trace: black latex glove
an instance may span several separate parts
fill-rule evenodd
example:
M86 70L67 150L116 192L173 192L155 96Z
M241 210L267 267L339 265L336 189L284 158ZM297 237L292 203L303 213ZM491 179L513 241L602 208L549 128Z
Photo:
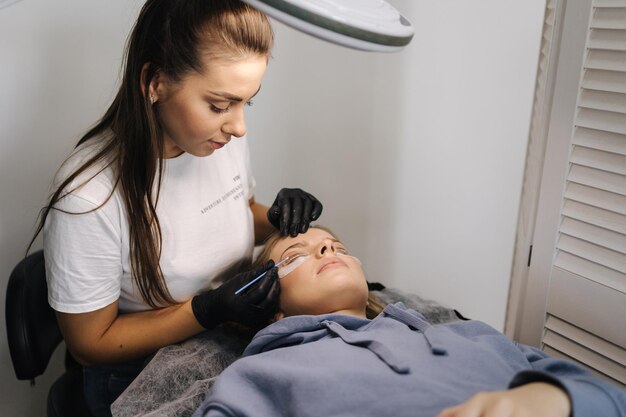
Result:
M277 312L280 292L277 270L274 266L274 262L270 260L263 266L254 270L238 274L215 289L207 291L194 297L192 301L192 310L197 320L203 327L210 329L221 323L228 321L234 321L249 327L257 327L266 323ZM267 270L269 270L264 277L236 296L236 291Z
M267 215L270 223L280 231L282 235L290 235L294 238L299 233L305 233L308 229L311 222L317 220L321 214L323 209L322 204L312 195L298 188L292 189L284 188L279 191L273 204L268 211Z

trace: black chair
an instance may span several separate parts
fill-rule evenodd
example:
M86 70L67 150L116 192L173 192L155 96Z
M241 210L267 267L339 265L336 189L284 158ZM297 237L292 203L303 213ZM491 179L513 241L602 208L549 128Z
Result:
M55 313L48 303L43 250L40 250L28 256L18 263L11 273L6 294L6 324L9 348L15 373L18 380L30 380L33 385L35 378L43 374L47 367L53 353L62 340L62 335L58 326ZM47 401L47 417L77 417L90 416L84 398L82 384L82 368L66 350L65 363L66 371L55 381L49 390Z

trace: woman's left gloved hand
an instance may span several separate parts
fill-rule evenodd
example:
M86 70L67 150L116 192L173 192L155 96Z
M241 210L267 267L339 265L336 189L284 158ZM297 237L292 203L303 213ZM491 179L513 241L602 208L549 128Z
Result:
M282 235L290 235L294 238L299 233L305 233L308 229L311 222L317 220L322 213L323 207L321 203L312 195L298 188L292 189L284 188L279 191L273 204L267 212L267 216L270 223L280 231Z
M255 327L265 324L277 312L280 294L277 270L272 259L260 267L253 270L240 273L225 282L219 287L202 293L193 297L191 304L193 313L199 323L206 329L210 329L226 321L233 321L251 327ZM243 292L237 295L238 290L263 273L267 273L261 280Z

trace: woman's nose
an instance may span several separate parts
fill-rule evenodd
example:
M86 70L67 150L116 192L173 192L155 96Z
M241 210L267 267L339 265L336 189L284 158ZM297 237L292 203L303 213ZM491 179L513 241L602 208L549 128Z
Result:
M243 106L238 109L234 109L227 120L222 127L222 131L227 134L237 137L243 137L246 133L246 128L244 116Z
M336 249L335 244L332 240L328 239L324 239L319 245L317 249L317 254L320 258L321 257L328 255L333 255L336 253Z

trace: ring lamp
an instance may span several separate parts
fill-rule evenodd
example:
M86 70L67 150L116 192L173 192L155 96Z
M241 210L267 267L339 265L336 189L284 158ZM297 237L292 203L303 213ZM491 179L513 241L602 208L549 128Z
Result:
M321 39L344 46L365 51L388 52L395 52L400 50L410 42L414 34L414 30L410 22L391 5L384 0L242 0L279 21L296 29Z

